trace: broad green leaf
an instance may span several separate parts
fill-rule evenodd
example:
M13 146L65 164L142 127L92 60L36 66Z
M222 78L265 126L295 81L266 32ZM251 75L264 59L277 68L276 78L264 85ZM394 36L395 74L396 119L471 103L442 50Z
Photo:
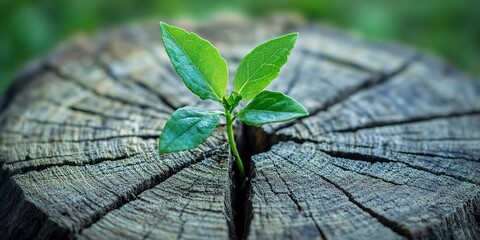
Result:
M160 23L160 28L162 33L162 37L166 51L176 71L180 76L188 88L202 99L212 99L221 102L222 98L226 95L226 87L228 79L228 70L226 61L221 56L217 49L211 43L195 34L187 32L180 28L171 26L164 23Z
M308 111L298 102L290 97L280 92L266 91L262 91L244 108L237 114L237 118L248 125L257 126L268 123L288 121L289 120L310 115Z
M238 67L234 80L234 90L239 93L246 102L254 97L266 87L279 75L280 69L286 62L289 54L293 48L299 33L291 33L266 42L258 46L248 54L244 58Z
M195 147L204 141L210 136L217 126L219 122L219 118L217 114L213 113L201 108L195 107L185 107L176 110L166 124L159 138L159 153L165 153L174 152L191 149Z

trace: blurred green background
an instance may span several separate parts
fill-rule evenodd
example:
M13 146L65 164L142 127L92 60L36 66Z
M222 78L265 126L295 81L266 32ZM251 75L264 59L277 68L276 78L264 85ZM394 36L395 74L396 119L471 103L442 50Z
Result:
M306 0L235 0L231 1L197 0L158 1L148 0L141 1L123 0L74 0L56 1L0 0L0 93L6 88L14 75L28 60L46 53L58 43L76 32L91 33L98 29L131 21L139 21L143 19L160 19L185 17L203 19L223 11L235 11L255 18L276 11L293 11L299 13L312 20L324 22L358 34L368 39L394 41L417 47L440 56L456 66L476 76L480 76L480 0L404 0L400 1L374 0L357 1L353 0L322 1Z

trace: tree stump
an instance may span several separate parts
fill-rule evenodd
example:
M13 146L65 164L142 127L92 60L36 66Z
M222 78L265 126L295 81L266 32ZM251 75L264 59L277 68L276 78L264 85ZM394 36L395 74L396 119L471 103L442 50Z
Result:
M156 24L133 25L107 31L92 38L76 38L39 61L21 74L8 94L0 119L0 239L48 239L67 238L90 239L243 239L402 239L480 239L480 83L430 56L396 45L367 42L328 27L292 18L269 18L260 21L222 19L205 24L176 23L212 41L229 63L232 77L242 57L256 45L274 36L293 31L301 32L297 44L280 75L269 88L287 93L307 107L312 116L288 123L268 125L258 128L237 125L237 137L251 179L244 187L237 181L223 125L200 147L188 151L164 155L157 154L157 138L170 114L177 108L188 105L213 109L221 107L211 102L202 102L188 91L169 63Z

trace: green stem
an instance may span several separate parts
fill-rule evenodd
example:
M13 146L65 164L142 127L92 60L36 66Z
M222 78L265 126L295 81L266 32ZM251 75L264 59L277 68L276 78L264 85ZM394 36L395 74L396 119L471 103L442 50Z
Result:
M244 179L245 181L245 173L242 161L238 152L234 138L233 129L233 124L234 118L229 111L225 111L226 122L227 132L229 144L231 149L233 153L236 158L236 163L243 181Z

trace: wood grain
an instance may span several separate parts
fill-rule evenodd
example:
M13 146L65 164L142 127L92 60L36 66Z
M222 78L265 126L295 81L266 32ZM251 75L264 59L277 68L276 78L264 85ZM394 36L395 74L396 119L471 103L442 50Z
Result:
M397 45L368 42L327 26L310 23L294 17L275 17L259 20L226 17L206 23L175 23L210 40L228 61L231 81L242 57L255 46L268 39L288 32L299 31L300 36L287 64L268 89L285 92L307 107L312 116L303 119L256 128L238 125L237 140L250 171L250 180L244 187L235 180L235 171L222 126L204 143L194 150L164 155L157 154L157 138L170 115L177 108L190 105L219 109L212 101L203 101L189 92L172 68L164 51L156 24L136 24L109 30L92 37L77 37L26 68L4 98L0 115L0 239L54 239L63 238L96 239L453 239L480 239L480 82L425 54Z

